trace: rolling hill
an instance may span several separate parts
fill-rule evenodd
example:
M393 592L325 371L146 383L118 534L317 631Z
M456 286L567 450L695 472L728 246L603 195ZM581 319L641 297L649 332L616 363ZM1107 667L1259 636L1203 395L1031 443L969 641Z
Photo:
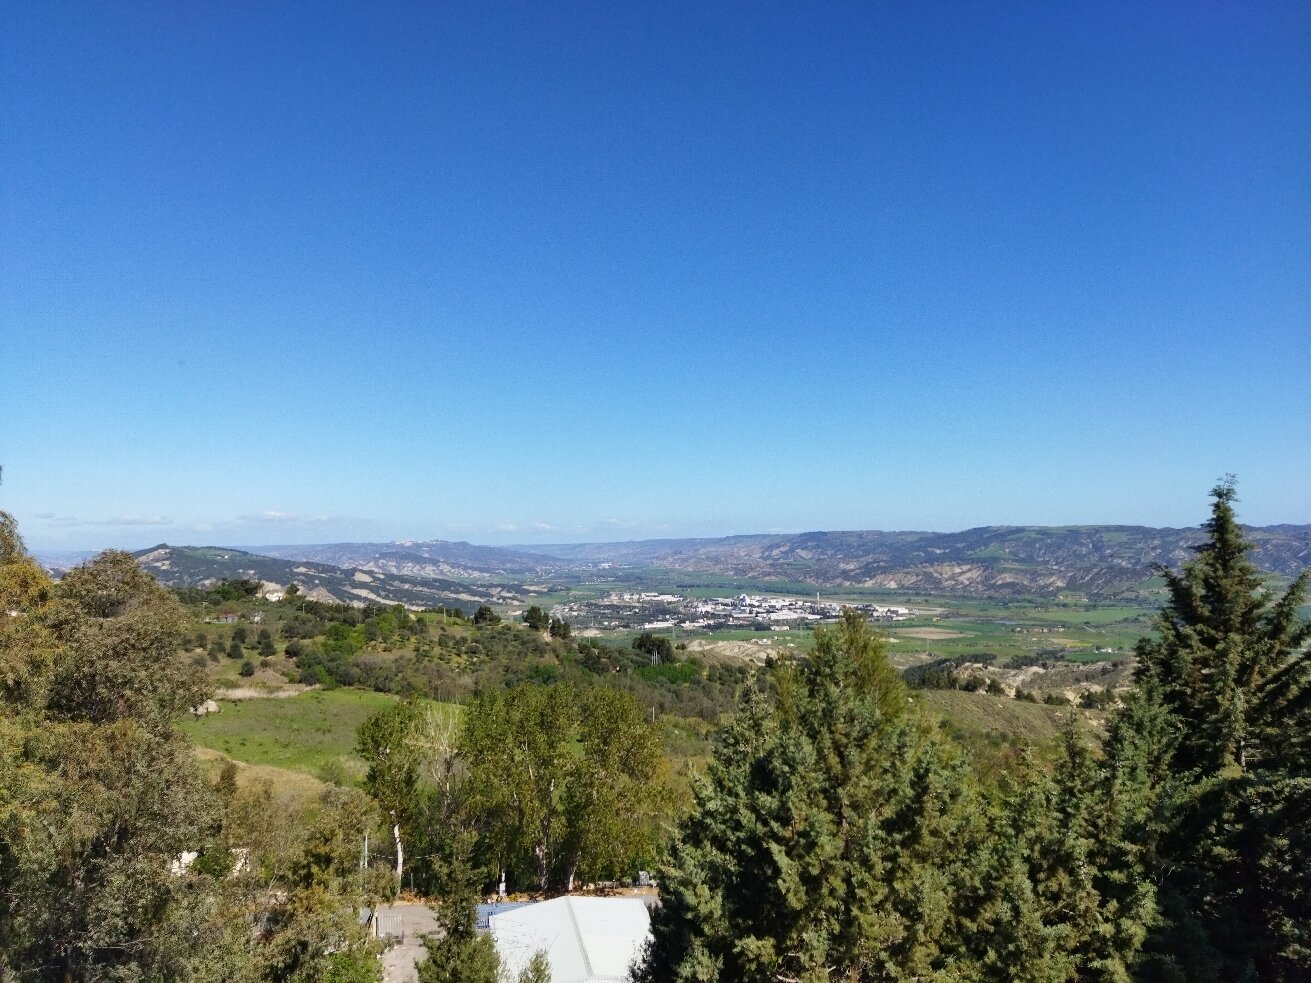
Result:
M466 542L432 540L385 543L342 543L315 545L276 545L255 547L261 555L278 558L323 563L403 577L450 578L476 580L494 579L511 580L548 576L570 566L568 561L515 549L473 545Z
M429 577L402 577L323 563L283 559L227 548L160 545L134 553L143 568L169 586L206 586L222 579L246 579L259 580L283 586L295 582L310 599L354 604L375 603L391 604L398 603L417 608L447 606L471 609L481 603L509 603L516 597L512 588L499 585L476 586Z

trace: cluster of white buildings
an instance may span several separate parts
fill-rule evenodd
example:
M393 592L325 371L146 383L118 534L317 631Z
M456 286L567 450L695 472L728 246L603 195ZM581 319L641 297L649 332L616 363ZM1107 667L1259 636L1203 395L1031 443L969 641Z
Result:
M742 594L732 597L693 598L667 593L616 591L594 601L560 605L551 613L576 625L603 628L638 628L651 631L670 630L706 631L750 628L765 625L777 631L837 619L846 607L853 607L874 621L896 621L911 617L913 613L909 608L853 605L807 598Z
M693 612L716 621L743 623L766 622L795 622L800 623L832 620L840 617L844 608L852 607L865 613L871 620L890 621L902 620L910 616L910 609L869 605L853 605L821 601L817 595L816 600L783 597L742 594L732 598L714 598L689 602L688 605Z

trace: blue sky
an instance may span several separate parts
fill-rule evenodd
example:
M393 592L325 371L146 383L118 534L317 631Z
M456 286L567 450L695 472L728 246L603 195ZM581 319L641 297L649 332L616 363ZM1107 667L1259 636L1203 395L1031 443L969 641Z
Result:
M39 548L440 538L506 543L839 528L953 529L995 523L1195 525L1217 476L1238 473L1243 517L1252 523L1311 522L1311 10L1305 3L1016 4L19 3L0 11L0 499Z

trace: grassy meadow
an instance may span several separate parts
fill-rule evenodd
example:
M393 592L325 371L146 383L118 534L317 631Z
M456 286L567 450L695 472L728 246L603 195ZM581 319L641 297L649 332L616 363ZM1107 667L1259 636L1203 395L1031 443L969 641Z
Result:
M200 748L207 748L247 765L265 766L316 776L343 773L352 778L363 777L365 763L354 753L358 725L374 713L396 701L394 696L364 690L342 688L312 691L288 698L262 698L220 703L222 712L188 720L180 726ZM454 715L461 711L455 705L432 703L443 712Z

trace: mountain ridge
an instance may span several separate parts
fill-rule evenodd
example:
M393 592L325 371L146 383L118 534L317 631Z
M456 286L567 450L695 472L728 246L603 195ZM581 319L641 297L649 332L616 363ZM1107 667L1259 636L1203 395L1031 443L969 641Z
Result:
M475 580L499 577L547 577L605 569L662 568L760 581L792 581L820 585L939 591L950 593L1054 593L1071 590L1103 595L1126 591L1151 578L1159 565L1177 569L1206 537L1201 527L1159 527L1118 525L1016 526L979 526L957 532L857 530L568 544L524 544L507 547L487 547L437 540L264 547L287 559L310 559L397 576L441 575ZM1311 567L1311 525L1282 524L1243 529L1255 544L1253 559L1265 573L1290 578Z

